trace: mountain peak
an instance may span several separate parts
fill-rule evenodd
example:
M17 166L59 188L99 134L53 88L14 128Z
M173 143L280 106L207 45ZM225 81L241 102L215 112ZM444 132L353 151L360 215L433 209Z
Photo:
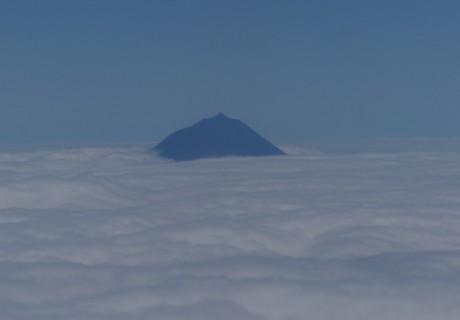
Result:
M220 111L216 116L202 120L192 126L177 131L173 133L157 145L154 149L162 157L172 159L176 161L192 160L211 157L236 156L255 156L284 155L284 153L248 126L239 120L229 118Z
M224 112L219 112L218 114L211 118L208 118L208 120L229 120L232 118L230 118L223 113Z

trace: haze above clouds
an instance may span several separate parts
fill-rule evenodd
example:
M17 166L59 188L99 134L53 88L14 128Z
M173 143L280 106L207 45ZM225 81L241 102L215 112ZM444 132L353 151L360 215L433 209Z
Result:
M460 1L394 0L376 1L344 0L251 0L191 0L124 1L5 0L0 2L0 76L2 116L0 120L0 143L45 143L142 141L159 140L174 131L221 112L245 122L268 139L444 137L459 137L460 97L458 86L460 79Z
M4 148L0 153L0 306L2 318L19 320L86 319L291 319L457 319L459 313L460 285L460 214L460 152L451 146L460 144L458 140L403 141L359 142L352 148L340 143L306 148L298 145L284 146L289 155L285 157L212 159L180 163L158 160L143 144L22 148Z

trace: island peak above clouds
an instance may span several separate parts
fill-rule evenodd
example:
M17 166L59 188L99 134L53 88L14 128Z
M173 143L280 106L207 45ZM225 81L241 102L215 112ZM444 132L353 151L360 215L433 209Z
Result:
M221 112L214 117L204 119L189 127L174 132L156 146L154 149L161 157L178 161L194 160L203 158L233 156L259 156L284 155L285 153L279 149L248 126L238 119L231 119Z

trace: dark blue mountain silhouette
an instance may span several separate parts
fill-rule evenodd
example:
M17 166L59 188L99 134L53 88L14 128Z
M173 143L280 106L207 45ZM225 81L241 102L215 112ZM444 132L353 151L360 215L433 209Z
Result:
M282 155L286 154L273 145L267 140L261 136L248 126L239 120L229 118L222 113L218 113L215 117L204 119L192 126L177 131L173 133L156 146L154 149L162 157L177 161L194 160L202 158L230 156L257 156Z

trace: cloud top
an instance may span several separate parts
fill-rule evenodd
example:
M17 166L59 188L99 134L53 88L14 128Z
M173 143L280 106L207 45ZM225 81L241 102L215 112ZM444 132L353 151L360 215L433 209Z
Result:
M386 151L335 152L320 150L301 151L300 147L282 146L284 150L296 151L285 157L239 158L212 159L175 163L156 158L143 144L105 147L88 147L78 146L0 151L0 308L5 319L248 319L252 320L305 319L306 315L313 319L456 319L459 311L460 218L458 214L460 187L460 152L435 149Z

